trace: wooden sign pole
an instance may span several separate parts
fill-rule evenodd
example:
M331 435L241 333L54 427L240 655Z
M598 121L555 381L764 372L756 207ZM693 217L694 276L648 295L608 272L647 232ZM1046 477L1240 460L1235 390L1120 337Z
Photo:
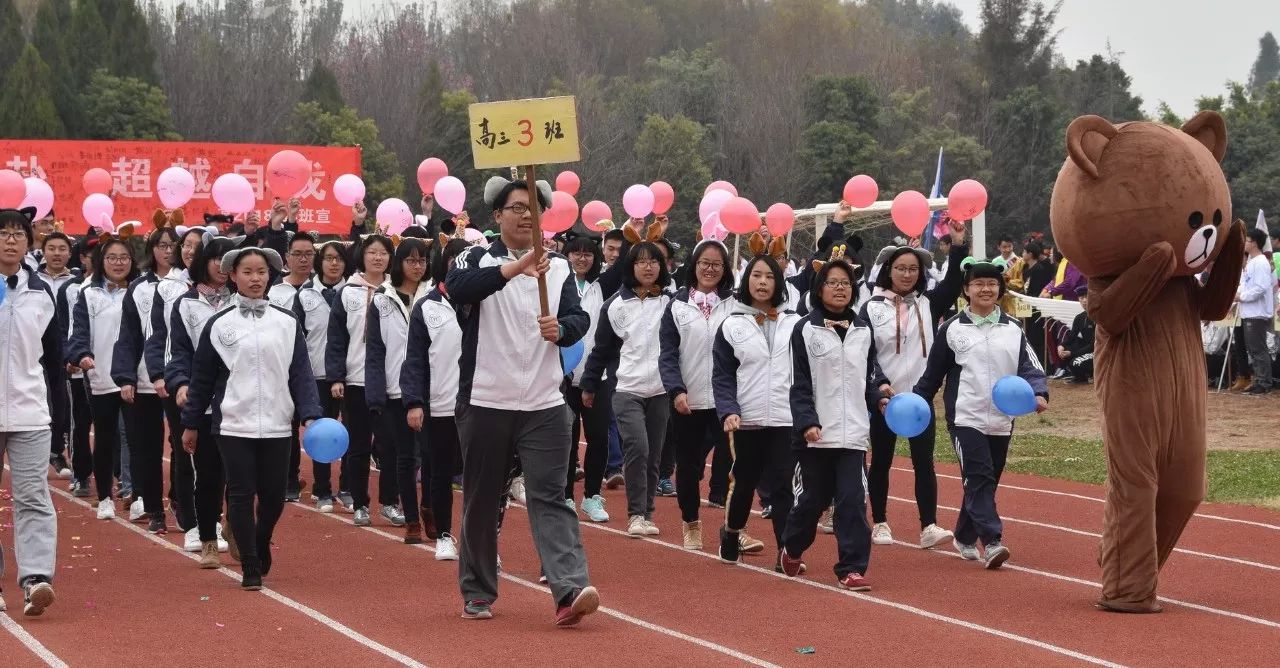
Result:
M541 205L536 180L536 165L528 165L525 169L525 175L529 198L530 211L533 224L533 250L537 262L541 262L545 252L543 245L543 235L541 227ZM539 300L542 318L550 315L549 309L547 281L545 274L540 274L537 278L538 284Z

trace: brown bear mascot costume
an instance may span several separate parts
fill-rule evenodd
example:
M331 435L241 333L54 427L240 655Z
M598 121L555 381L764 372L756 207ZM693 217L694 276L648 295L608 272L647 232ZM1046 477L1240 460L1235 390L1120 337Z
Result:
M1232 303L1244 264L1244 224L1232 223L1230 192L1220 166L1227 144L1225 125L1219 114L1204 110L1179 129L1146 121L1114 125L1096 115L1076 118L1067 129L1068 157L1056 181L1051 204L1051 227L1061 251L1089 280L1089 311L1096 324L1096 384L1103 414L1103 436L1108 462L1108 480L1100 556L1103 578L1100 608L1125 612L1158 612L1157 575L1206 492L1206 372L1199 322L1224 319ZM1212 265L1203 287L1195 276Z

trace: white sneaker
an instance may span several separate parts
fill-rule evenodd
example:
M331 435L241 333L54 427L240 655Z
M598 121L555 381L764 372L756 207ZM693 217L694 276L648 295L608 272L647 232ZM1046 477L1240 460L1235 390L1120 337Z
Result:
M142 498L138 498L130 505L129 512L129 521L134 522L146 516L144 504Z
M381 516L394 526L404 526L406 522L402 510L396 505L384 505L379 512Z
M184 538L184 550L188 552L199 553L202 549L202 543L200 539L198 528L192 528L185 533Z
M878 523L874 525L872 532L872 543L878 545L889 545L893 543L893 537L888 523Z
M817 526L820 531L825 534L834 534L833 520L834 508L829 506L828 509L824 511L820 518Z
M334 513L334 501L332 497L315 498L315 505L318 511L322 513Z
M498 571L502 571L502 560L500 555L496 555L496 563L497 569Z
M229 551L229 544L223 537L223 526L220 522L215 525L216 529L216 540L217 548L220 553L224 553ZM198 539L198 528L197 530L197 541Z
M951 531L944 529L935 523L928 526L922 530L920 540L920 549L929 549L936 546L953 537L953 533Z
M645 535L651 536L655 536L660 535L660 529L656 524L649 520L644 520L645 531Z
M459 558L456 542L452 536L447 533L442 533L435 543L435 559L439 561L457 561Z
M608 522L610 518L609 514L605 510L605 500L600 494L584 499L581 505L582 511L590 521L599 523Z
M631 538L641 538L648 534L646 523L642 515L632 515L629 519L627 533Z
M523 476L518 476L513 479L509 488L509 492L516 502L522 505L526 505L526 491Z
M110 520L116 517L114 501L111 499L103 499L98 503L96 517L100 520Z
M964 560L969 560L976 561L980 558L978 549L976 545L966 545L953 538L953 546Z

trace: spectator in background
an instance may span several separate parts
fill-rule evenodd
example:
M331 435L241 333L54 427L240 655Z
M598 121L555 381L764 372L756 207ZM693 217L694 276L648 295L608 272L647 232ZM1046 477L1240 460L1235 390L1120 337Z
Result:
M1252 386L1245 390L1246 394L1255 396L1269 393L1272 385L1271 368L1271 358L1267 344L1267 335L1274 332L1275 300L1276 279L1271 265L1263 255L1262 250L1268 239L1267 233L1255 228L1248 231L1244 247L1248 256L1243 278L1236 295L1244 338L1243 342L1248 354L1253 376Z
M604 234L601 249L603 260L602 270L606 269L614 264L619 256L625 240L624 232L620 229L611 229Z
M1058 348L1058 354L1070 370L1071 378L1066 381L1070 384L1087 384L1091 382L1093 374L1094 336L1095 325L1086 310L1076 316L1064 343ZM1082 286L1077 289L1077 300L1087 309L1088 300L1086 287Z
M1044 248L1041 242L1033 240L1024 247L1022 273L1025 290L1024 294L1035 296L1041 295L1053 278L1053 266L1044 257ZM1036 312L1024 322L1027 339L1043 365L1047 362L1045 346L1046 340L1043 318Z
M1001 257L1006 263L1004 274L1007 290L1000 302L1001 310L1010 315L1016 313L1016 298L1012 295L1008 291L1024 293L1025 285L1025 280L1023 276L1023 258L1015 253L1012 238L1006 235L1000 238L999 247Z
M1280 253L1273 253L1269 254L1274 270L1273 274L1280 278ZM1279 229L1270 233L1273 249L1279 247L1280 247L1280 229Z

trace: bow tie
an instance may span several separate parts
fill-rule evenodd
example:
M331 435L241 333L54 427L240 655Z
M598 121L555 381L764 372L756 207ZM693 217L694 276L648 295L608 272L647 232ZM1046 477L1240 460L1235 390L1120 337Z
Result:
M824 319L824 327L831 329L835 327L839 327L847 330L850 326L850 321L846 320L836 320Z
M267 303L260 300L246 301L248 300L239 302L238 310L241 315L261 318L265 315Z
M759 312L754 316L758 325L762 325L766 320L777 321L778 317L777 309L771 309L767 312Z
M647 289L637 287L634 292L638 298L642 299L659 296L664 292L659 286L655 285Z
M7 277L6 282L7 286L12 289L16 289L18 282L18 275L15 273L14 275Z

